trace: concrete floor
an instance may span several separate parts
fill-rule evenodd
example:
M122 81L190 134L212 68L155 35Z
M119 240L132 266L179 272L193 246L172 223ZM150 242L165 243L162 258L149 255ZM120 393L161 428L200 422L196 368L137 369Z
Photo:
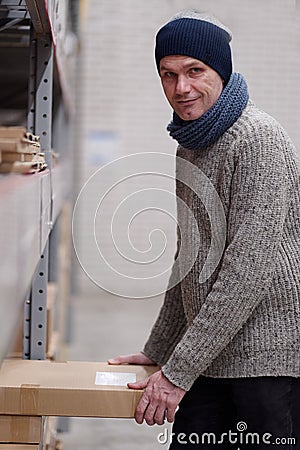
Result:
M69 360L105 361L110 357L139 351L146 339L161 305L162 298L143 300L133 300L123 299L104 293L100 290L91 296L77 296L72 299L72 335L67 356ZM170 425L157 426L137 425L133 419L105 419L71 418L69 425L69 431L59 436L64 445L64 450L140 450L141 448L149 450L167 449L169 445L160 443L164 441L163 437L158 442L158 434L163 433L170 433Z

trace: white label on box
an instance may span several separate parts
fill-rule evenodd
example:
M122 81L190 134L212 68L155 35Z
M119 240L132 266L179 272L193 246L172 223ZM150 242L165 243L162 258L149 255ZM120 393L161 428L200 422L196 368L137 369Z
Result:
M127 383L132 383L136 382L136 374L134 373L112 372L96 372L95 385L104 385L123 386L127 386Z

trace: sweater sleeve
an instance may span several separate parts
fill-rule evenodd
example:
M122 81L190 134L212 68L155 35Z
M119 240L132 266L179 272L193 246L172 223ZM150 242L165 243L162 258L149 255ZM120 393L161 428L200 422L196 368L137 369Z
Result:
M230 209L228 215L227 233L228 239L218 276L201 309L174 350L168 361L161 369L171 382L188 391L196 378L204 371L229 343L242 327L264 296L264 290L272 278L275 266L276 255L282 238L284 224L288 209L290 193L288 171L283 150L284 144L280 135L276 135L272 129L273 133L263 133L240 145L236 166L232 176Z
M179 231L177 227L178 238L177 236L177 250L175 256L171 274L168 285L168 288L165 295L164 302L157 319L151 331L151 333L143 349L143 353L160 365L163 365L169 358L177 344L186 330L187 325L182 302L181 289L179 278L179 268L176 259L178 255L180 246L180 240Z

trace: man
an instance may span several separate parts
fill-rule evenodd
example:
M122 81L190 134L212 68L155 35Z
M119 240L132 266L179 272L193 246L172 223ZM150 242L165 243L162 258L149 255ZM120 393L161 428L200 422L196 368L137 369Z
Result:
M300 208L299 175L295 149L286 133L274 119L258 109L248 97L247 83L240 74L232 73L230 31L214 19L192 12L178 14L157 33L155 57L164 92L174 112L168 131L178 143L177 157L189 162L208 177L218 194L226 217L226 244L217 267L206 281L199 283L199 275L205 263L212 239L210 219L198 196L177 179L177 197L187 204L197 222L200 235L199 251L193 267L182 280L166 292L164 303L143 352L111 359L109 363L158 364L161 369L145 381L128 385L133 389L146 389L137 408L135 418L138 423L145 421L150 425L174 421L172 449L195 448L195 443L203 448L228 448L232 443L236 449L250 443L257 449L276 442L277 448L300 448L300 383L300 263ZM195 231L191 220L184 215L178 203L178 256L182 233L189 237L189 246L193 248ZM182 268L175 261L170 281L176 278ZM291 447L287 446L288 438L299 437L299 442ZM243 440L241 434L250 432Z

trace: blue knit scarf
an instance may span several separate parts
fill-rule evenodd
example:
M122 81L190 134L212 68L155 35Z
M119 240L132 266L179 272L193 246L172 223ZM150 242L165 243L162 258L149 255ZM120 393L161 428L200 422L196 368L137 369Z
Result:
M173 118L167 128L171 137L177 141L182 146L187 149L194 150L200 150L214 143L227 130L233 125L240 116L247 104L249 98L247 86L246 82L242 75L238 73L233 73L229 81L215 104L198 119L191 121L183 121L174 111Z

